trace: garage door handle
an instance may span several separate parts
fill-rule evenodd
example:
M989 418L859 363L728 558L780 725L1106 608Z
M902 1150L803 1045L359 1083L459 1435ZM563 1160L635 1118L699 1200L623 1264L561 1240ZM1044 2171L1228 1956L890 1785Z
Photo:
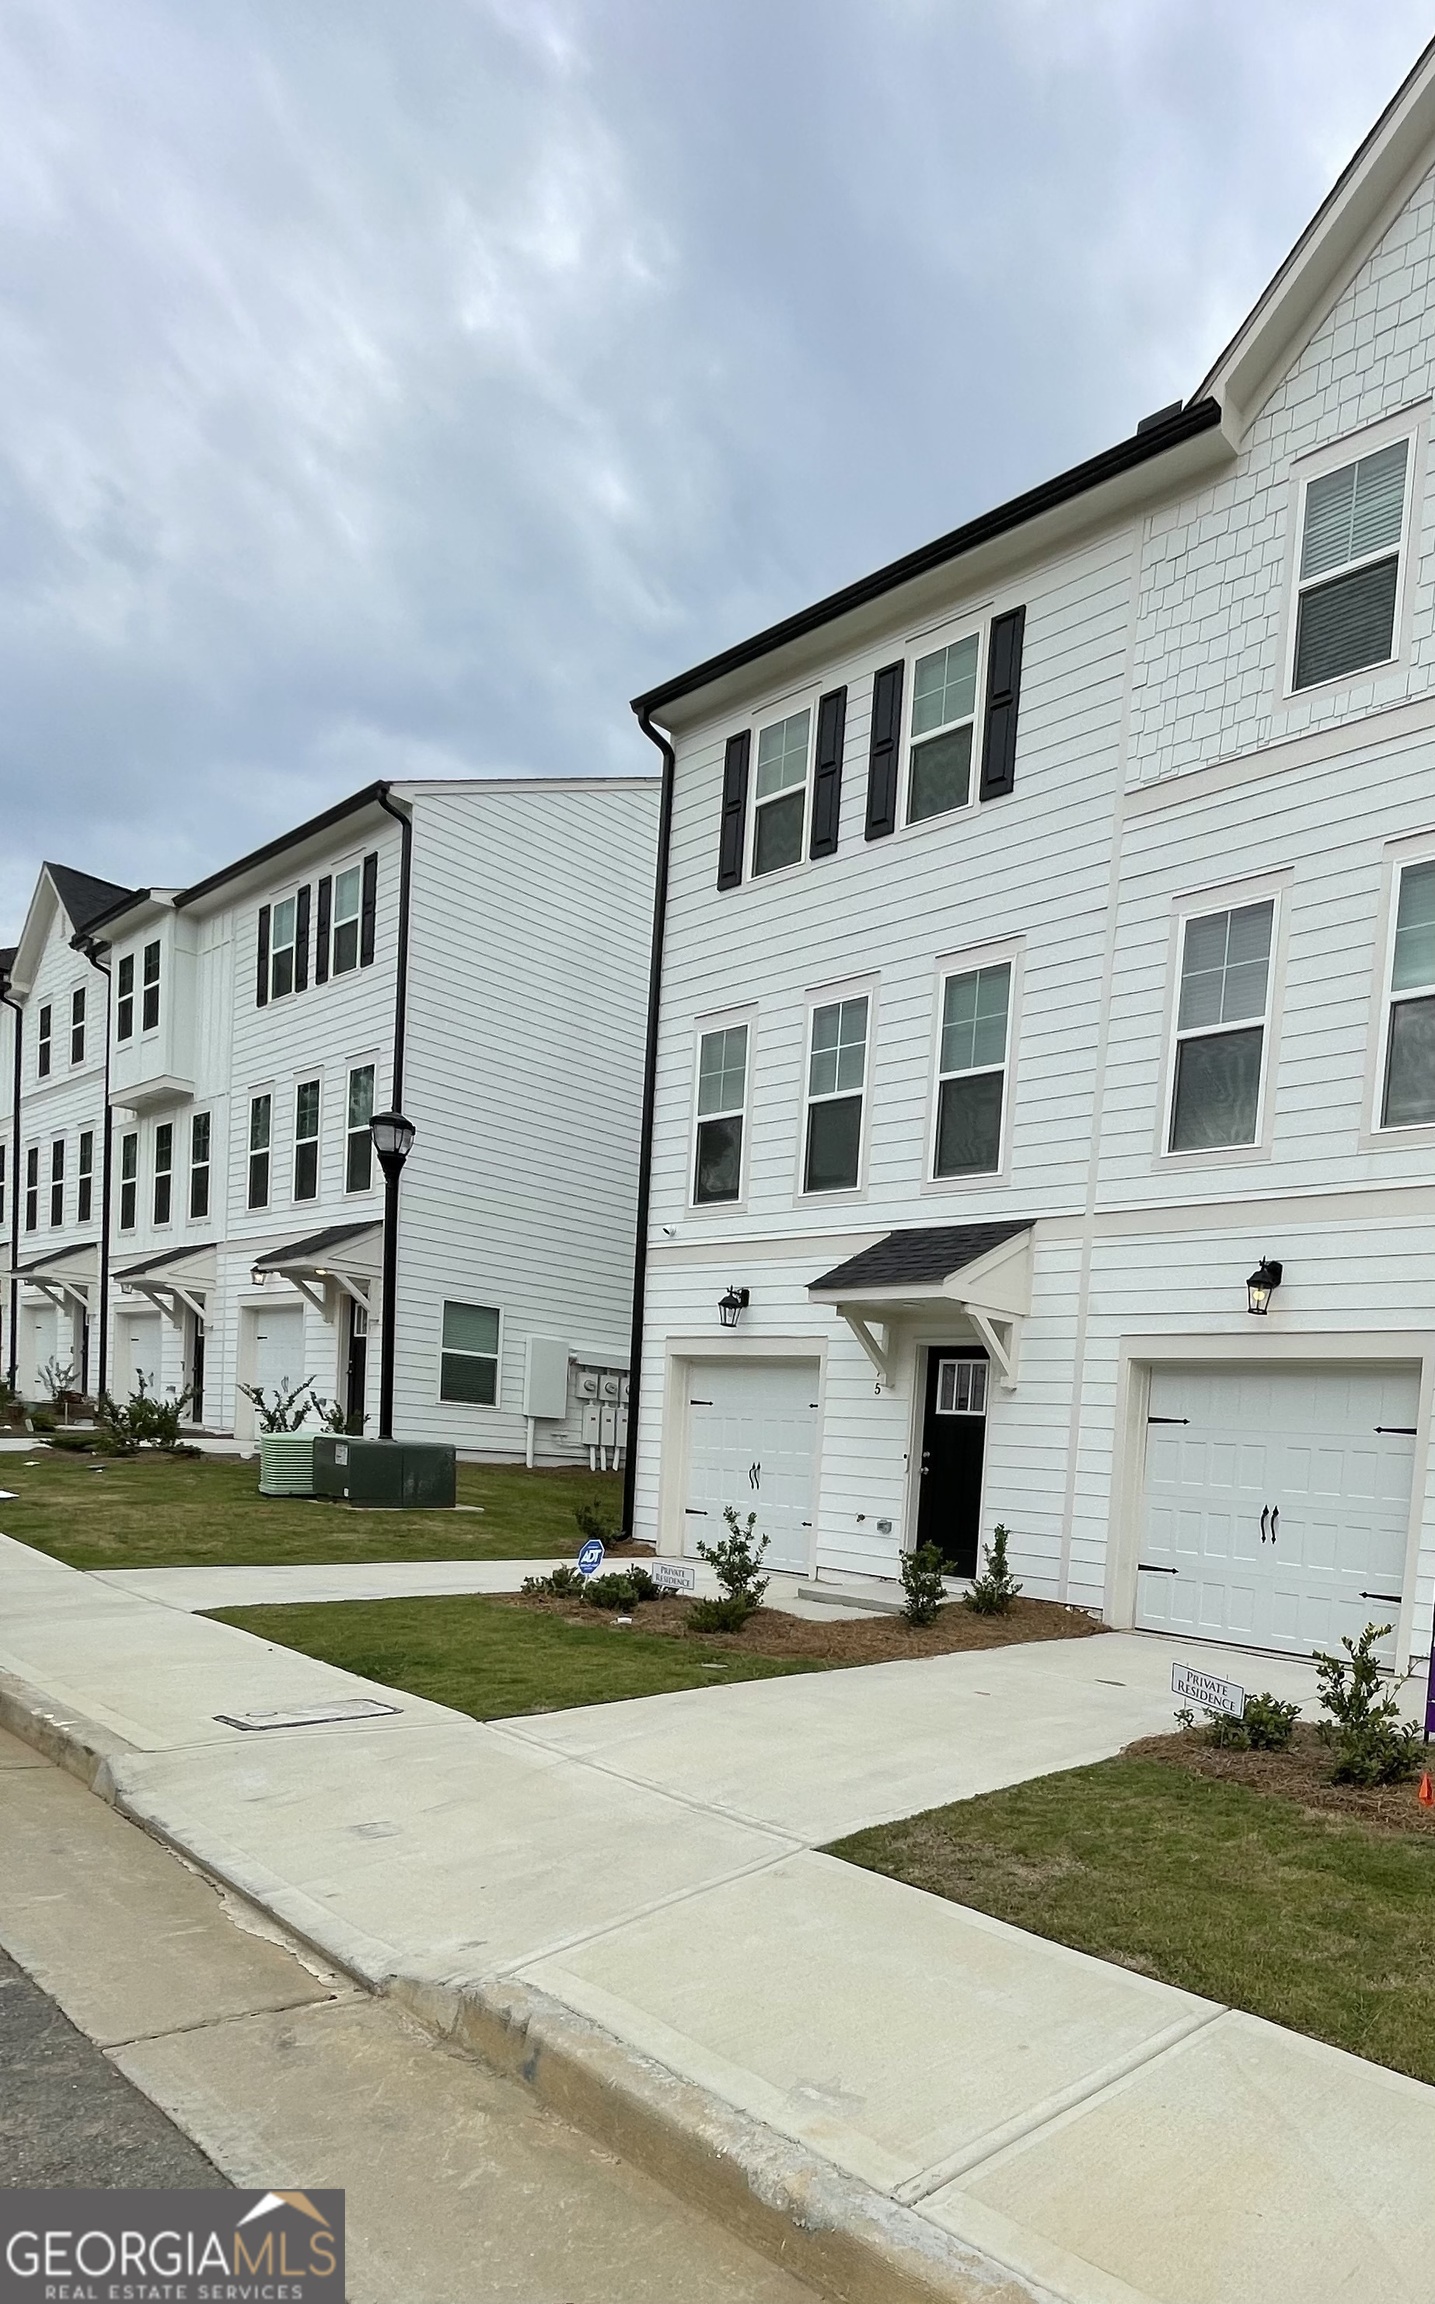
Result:
M1138 1563L1138 1569L1142 1572L1163 1574L1171 1576L1179 1575L1179 1571L1175 1568L1163 1566L1154 1566L1150 1564Z
M1359 1595L1361 1598L1371 1599L1396 1605L1401 1604L1404 1595L1367 1591L1362 1590Z
M1270 1537L1273 1547L1277 1541L1279 1518L1279 1507L1271 1507L1271 1524Z
M1269 1530L1269 1506L1262 1509L1261 1522L1261 1540L1263 1544L1267 1541Z
M697 1508L689 1507L684 1509L688 1516L708 1516L707 1512L705 1508Z

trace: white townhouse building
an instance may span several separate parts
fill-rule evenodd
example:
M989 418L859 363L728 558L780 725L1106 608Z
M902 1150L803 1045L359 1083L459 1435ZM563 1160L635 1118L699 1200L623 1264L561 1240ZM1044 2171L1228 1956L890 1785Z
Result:
M463 1456L577 1462L622 1438L658 781L641 778L379 782L189 889L109 890L72 950L44 876L11 973L19 1004L21 1200L15 1259L19 1388L33 1397L61 1297L89 1333L86 1389L126 1396L141 1375L159 1392L188 1390L192 1423L249 1439L256 1423L244 1386L313 1385L376 1428L384 1192L368 1129L373 1113L398 1104L417 1127L399 1201L395 1429L402 1437L453 1442ZM45 1103L43 1019L70 1032L70 983L85 984L93 1023L82 1074L65 1074L70 1103ZM56 918L43 965L29 966L27 945L44 898ZM38 1214L27 1196L31 1168L39 1174Z
M1435 50L1428 51L1196 393L1103 454L636 700L666 763L634 1365L642 1368L629 1523L669 1553L691 1552L728 1503L757 1511L772 1564L823 1580L894 1579L903 1551L930 1537L962 1575L1001 1522L1026 1590L1098 1610L1109 1622L1304 1654L1376 1619L1401 1667L1430 1648L1435 1546L1430 1440L1435 1364L1435 554Z

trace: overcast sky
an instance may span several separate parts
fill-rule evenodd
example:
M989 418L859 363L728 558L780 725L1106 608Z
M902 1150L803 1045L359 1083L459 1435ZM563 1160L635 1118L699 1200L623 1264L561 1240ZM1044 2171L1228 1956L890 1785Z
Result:
M657 761L626 709L632 693L1131 431L1140 415L1191 391L1429 35L1418 0L735 0L35 0L9 0L0 20L0 942L16 931L44 855L132 885L186 883L377 775L645 771Z

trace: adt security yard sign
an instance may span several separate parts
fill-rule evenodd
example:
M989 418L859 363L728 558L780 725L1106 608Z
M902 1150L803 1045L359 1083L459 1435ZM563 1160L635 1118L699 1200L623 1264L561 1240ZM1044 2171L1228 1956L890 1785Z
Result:
M595 1539L586 1540L578 1553L577 1564L579 1573L586 1579L595 1575L602 1565L605 1557L605 1547L601 1540Z
M1247 1693L1239 1686L1189 1666L1178 1663L1173 1665L1171 1682L1172 1692L1187 1699L1209 1713L1221 1714L1238 1719L1243 1717Z

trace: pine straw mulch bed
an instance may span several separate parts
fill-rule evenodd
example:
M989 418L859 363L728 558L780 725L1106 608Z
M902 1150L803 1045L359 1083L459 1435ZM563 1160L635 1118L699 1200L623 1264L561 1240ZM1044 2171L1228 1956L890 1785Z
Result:
M1312 1724L1297 1724L1290 1748L1283 1752L1221 1750L1205 1744L1202 1727L1138 1741L1124 1748L1122 1758L1161 1761L1210 1780L1237 1784L1293 1803L1311 1817L1323 1815L1363 1821L1384 1830L1435 1835L1435 1810L1421 1806L1416 1792L1427 1757L1435 1777L1435 1746L1426 1754L1423 1746L1414 1779L1405 1783L1367 1789L1328 1781L1335 1758Z
M1086 1637L1105 1628L1081 1611L1057 1604L1018 1598L1007 1616L980 1616L957 1601L944 1606L931 1626L913 1628L902 1617L887 1615L826 1622L792 1616L764 1605L735 1633L703 1632L691 1634L713 1650L846 1665L859 1665L956 1652L984 1650L1026 1642ZM691 1598L678 1596L640 1604L633 1611L633 1629L648 1634L687 1638ZM611 1612L568 1600L540 1595L504 1594L498 1604L540 1611L573 1625L591 1628L615 1621Z

